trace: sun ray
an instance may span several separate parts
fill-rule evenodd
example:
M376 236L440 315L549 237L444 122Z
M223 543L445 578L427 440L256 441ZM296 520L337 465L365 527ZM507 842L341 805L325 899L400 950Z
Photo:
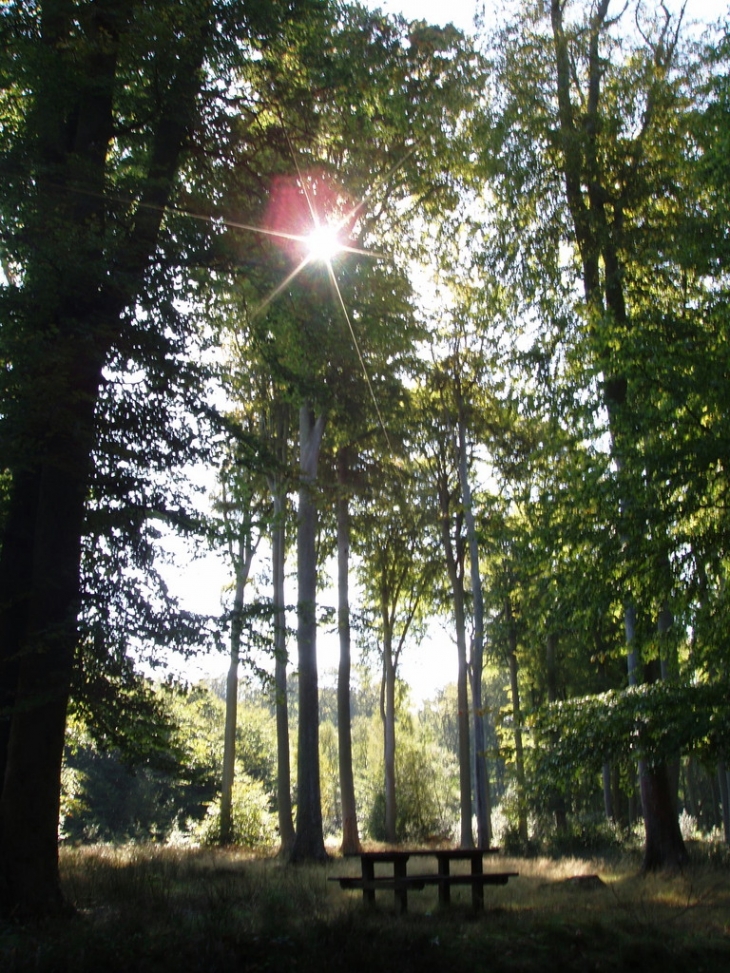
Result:
M384 436L389 452L393 452L389 436L376 398L375 393L357 338L338 283L331 264L327 265L331 283L336 294L350 333L376 413L378 421Z

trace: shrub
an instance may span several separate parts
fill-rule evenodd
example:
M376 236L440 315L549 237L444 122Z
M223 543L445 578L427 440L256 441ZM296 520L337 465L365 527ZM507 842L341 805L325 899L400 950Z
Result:
M261 782L244 774L234 781L232 799L232 842L249 848L271 845L277 840L277 826L276 817L271 811L267 794ZM216 844L220 842L220 797L208 806L206 817L197 827L194 833L196 838L205 844Z

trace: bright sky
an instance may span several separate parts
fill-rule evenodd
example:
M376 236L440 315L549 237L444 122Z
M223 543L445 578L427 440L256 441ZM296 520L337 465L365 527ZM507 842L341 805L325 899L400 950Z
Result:
M372 9L379 8L388 13L401 14L409 20L421 19L440 25L451 23L468 33L473 31L475 12L485 10L502 11L513 4L504 0L435 0L363 0L365 6ZM687 0L687 10L686 14L687 18L712 22L728 12L729 0ZM682 0L666 0L669 8L676 11L681 8ZM620 9L622 3L615 1L615 9ZM654 0L645 0L650 5Z

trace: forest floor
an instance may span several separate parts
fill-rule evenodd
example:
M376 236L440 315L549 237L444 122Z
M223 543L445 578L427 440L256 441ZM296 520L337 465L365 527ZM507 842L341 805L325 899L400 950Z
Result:
M219 851L127 845L62 850L64 888L78 911L74 919L25 925L0 924L0 969L5 973L219 973L271 971L291 973L473 973L477 971L611 971L641 969L643 973L703 972L730 969L730 870L727 865L695 864L680 875L639 876L637 860L500 858L487 867L521 873L505 887L486 887L484 913L472 912L469 889L454 889L452 907L439 911L434 888L410 894L408 915L395 915L392 894L382 894L374 910L364 908L360 893L343 891L327 877L358 872L358 862L334 859L326 866L288 866L276 858L255 857L239 851Z

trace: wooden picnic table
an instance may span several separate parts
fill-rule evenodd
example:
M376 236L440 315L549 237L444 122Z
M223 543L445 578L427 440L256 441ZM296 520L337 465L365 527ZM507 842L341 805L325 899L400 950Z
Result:
M406 912L408 891L422 889L427 885L438 885L439 905L445 907L451 903L451 885L470 885L472 892L472 903L475 909L484 909L484 885L503 885L518 872L484 872L484 856L496 853L497 849L475 849L429 848L425 849L392 849L380 851L362 851L359 855L361 866L361 877L337 876L330 880L339 882L342 888L362 889L364 903L372 906L375 902L375 891L380 890L393 890L397 909L402 913ZM415 873L408 874L407 867L409 859L436 858L437 872ZM451 874L451 862L469 861L471 871L467 874ZM392 866L392 871L376 874L376 865Z

